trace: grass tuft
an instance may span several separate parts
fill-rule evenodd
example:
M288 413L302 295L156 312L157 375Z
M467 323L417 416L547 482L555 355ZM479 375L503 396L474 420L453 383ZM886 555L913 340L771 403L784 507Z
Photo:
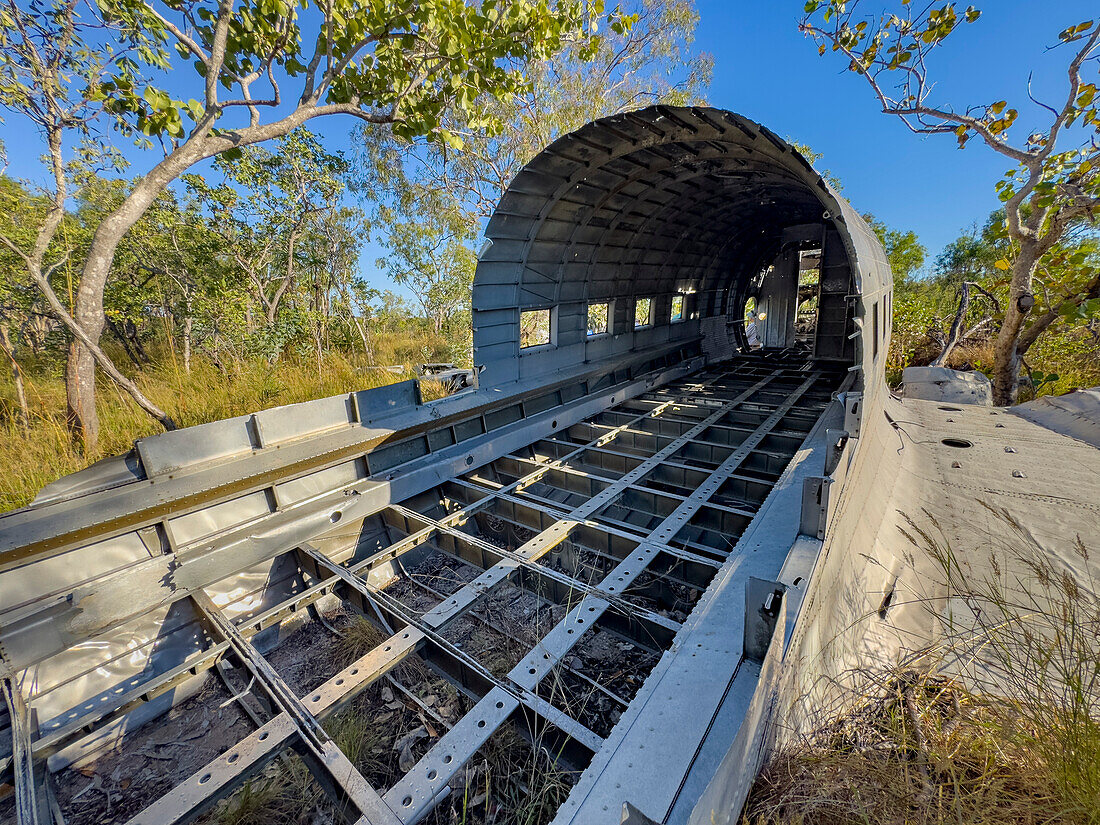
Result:
M934 515L925 512L919 520L906 516L905 536L939 571L928 578L935 597L916 600L917 607L928 611L937 643L906 658L911 665L846 679L849 710L799 740L786 744L772 757L750 794L744 817L750 825L870 823L932 825L975 823L991 825L1100 825L1100 601L1088 537L1078 536L1072 546L1053 550L1043 545L1011 511L978 501L997 525L983 550L957 554Z
M967 691L959 682L927 671L891 671L880 680L881 694L869 696L841 717L821 727L803 741L779 750L756 780L743 820L752 825L847 825L852 822L879 825L1045 825L1082 823L1060 792L1049 766L1029 743L1037 732L1005 703Z

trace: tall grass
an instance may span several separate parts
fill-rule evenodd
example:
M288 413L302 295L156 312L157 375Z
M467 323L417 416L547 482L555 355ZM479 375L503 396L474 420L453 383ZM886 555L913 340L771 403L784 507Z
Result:
M918 598L914 606L928 612L936 643L907 655L901 664L844 674L848 711L820 722L813 732L785 745L772 757L751 793L744 816L749 823L823 825L857 822L938 825L953 823L1100 825L1100 604L1094 560L1084 538L1056 550L1046 547L1010 511L980 502L999 526L990 536L986 552L957 553L934 516L925 512L919 520L906 517L904 535L936 571L929 582L936 597Z
M194 357L189 374L172 351L153 352L152 364L140 370L127 370L140 389L182 427L209 422L273 407L384 385L412 377L412 364L449 359L452 344L443 336L428 333L398 332L374 334L373 361L361 353L327 352L320 363L313 357L283 357L273 363L261 358L226 359L224 373L203 357ZM20 422L14 382L8 369L0 372L0 512L27 505L45 484L83 468L100 459L127 451L136 439L158 433L163 429L101 373L97 385L97 406L102 430L96 451L88 452L73 442L66 427L65 388L59 363L28 364L24 371L31 426L25 431ZM127 356L108 347L116 364L123 365ZM424 386L426 398L442 395L436 387ZM392 364L407 367L403 375L383 368Z
M1021 723L1006 731L1032 751L1056 790L1060 808L1068 817L1100 824L1100 590L1090 552L1081 534L1068 547L1046 548L1010 510L979 501L999 526L985 558L965 558L956 553L934 517L925 512L924 525L909 519L908 540L929 554L952 598L948 610L934 612L943 638L937 648L939 666L1002 704L1006 716Z

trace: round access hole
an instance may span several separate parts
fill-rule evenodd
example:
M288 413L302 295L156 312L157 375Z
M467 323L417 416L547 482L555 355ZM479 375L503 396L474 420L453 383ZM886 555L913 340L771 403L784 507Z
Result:
M962 411L962 408L951 406L939 406L938 409L943 411L947 411L954 412Z
M969 448L973 446L973 443L965 439L953 438L945 438L940 441L943 445L955 448Z

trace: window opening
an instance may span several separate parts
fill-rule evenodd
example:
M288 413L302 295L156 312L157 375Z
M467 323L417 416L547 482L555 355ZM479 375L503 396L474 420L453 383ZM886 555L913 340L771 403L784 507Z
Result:
M812 343L816 332L818 316L822 251L819 247L799 251L799 265L797 306L795 324L795 341L802 343Z
M608 333L609 330L610 304L606 302L598 303L589 304L587 310L587 336L592 337Z
M674 323L684 320L684 295L673 295L670 316L670 322Z
M880 332L879 315L879 304L876 300L873 305L873 359L877 359L879 348L879 336Z
M547 308L520 312L520 349L548 345L551 341L551 310Z

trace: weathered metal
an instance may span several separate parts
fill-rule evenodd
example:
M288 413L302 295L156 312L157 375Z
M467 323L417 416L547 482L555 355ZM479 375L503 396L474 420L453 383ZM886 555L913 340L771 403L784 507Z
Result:
M59 769L126 742L125 733L193 694L209 669L231 660L244 667L271 704L272 718L135 816L130 824L192 821L292 746L301 754L338 811L364 822L416 823L438 803L457 774L500 726L513 724L557 739L563 759L591 763L558 818L563 822L615 821L624 799L680 822L705 765L717 765L757 682L740 664L746 577L783 582L792 623L803 591L780 575L800 524L802 479L832 472L828 428L858 432L866 407L833 401L836 390L874 390L889 334L872 343L857 321L891 289L884 254L869 229L792 148L759 125L718 109L656 107L595 122L555 142L516 177L491 221L474 284L474 388L425 404L413 382L268 411L141 440L132 452L49 486L30 508L0 516L0 647L14 691L37 715L31 731L12 716L0 743L1 776L25 800L40 793L25 765ZM419 657L475 703L391 788L373 788L326 734L321 721L409 658ZM383 643L313 691L299 697L266 659L294 623L318 605L337 602L392 630ZM818 328L812 351L793 351L784 331L771 334L777 349L744 355L743 306L770 266L792 244L817 244L821 268ZM446 639L444 630L503 587L515 587L565 611L503 677ZM657 662L635 696L621 697L569 659L588 629L598 628ZM473 567L478 574L419 616L386 591L403 564L426 553L444 554ZM623 718L599 734L550 700L544 681L566 671L613 701ZM683 731L660 759L666 775L652 778L659 751L643 744L657 704ZM679 586L699 598L683 623L631 599L661 597ZM521 313L551 308L551 344L520 347ZM608 331L587 335L588 304L609 303ZM496 523L523 539L502 547L486 533ZM813 550L789 556L794 569L813 568ZM635 325L637 300L649 300L646 324ZM775 283L770 295L791 298L790 283ZM711 723L679 719L691 706ZM745 542L772 535L765 550ZM681 696L666 695L672 673ZM829 524L827 503L814 526Z

